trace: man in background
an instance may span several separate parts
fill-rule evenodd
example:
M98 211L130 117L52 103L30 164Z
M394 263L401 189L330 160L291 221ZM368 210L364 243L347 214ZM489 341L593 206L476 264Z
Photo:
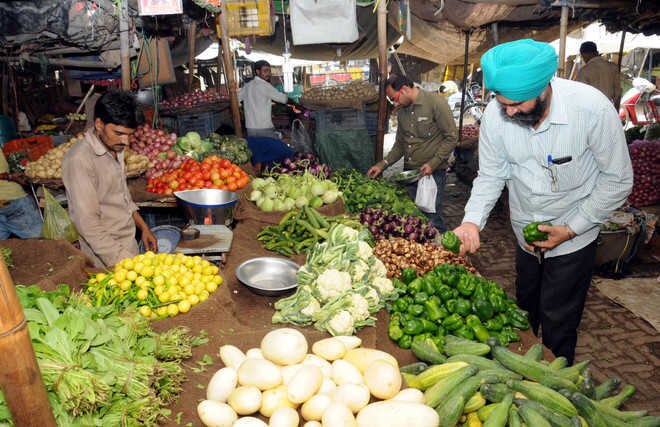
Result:
M580 53L583 63L581 69L579 70L577 80L590 85L601 91L613 104L618 111L622 93L621 80L619 69L617 65L608 61L600 56L596 44L590 41L582 43L580 49Z
M10 174L8 163L1 149L0 152L0 240L8 239L12 234L20 238L38 238L41 234L43 222L34 199L26 193L20 184L13 181L20 181L21 174Z
M125 258L139 254L137 242L135 238L136 228L140 230L145 249L157 251L157 240L139 213L127 187L125 172L124 151L129 145L129 137L134 133L137 126L136 113L136 101L129 92L108 92L99 98L94 109L94 125L86 131L82 140L77 143L65 154L62 164L62 177L69 205L69 213L80 235L81 250L93 260L97 268L109 268Z

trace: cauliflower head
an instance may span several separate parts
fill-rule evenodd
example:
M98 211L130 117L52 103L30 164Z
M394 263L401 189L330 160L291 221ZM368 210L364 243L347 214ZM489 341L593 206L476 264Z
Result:
M316 283L321 302L324 302L333 298L337 297L351 289L352 287L351 277L349 273L333 269L327 269L317 278Z
M371 307L378 307L380 303L380 297L377 291L372 287L368 287L368 289L364 295L370 306Z
M350 269L352 274L352 281L357 282L362 281L369 272L369 266L362 260L356 260L352 265Z
M380 259L376 258L371 268L372 274L376 277L386 277L387 275L387 270L384 264L383 263Z
M358 257L365 261L369 259L373 256L373 252L371 246L367 243L364 241L360 240L358 243Z
M370 314L370 308L368 300L363 296L357 293L353 293L351 296L351 304L348 309L354 319L355 320L360 321L364 320L368 318Z
M353 335L354 331L354 320L351 314L348 310L343 310L339 312L329 320L326 326L328 331L334 336L341 335Z
M317 313L321 308L319 301L316 298L312 297L311 298L307 306L301 310L301 313L307 316L313 317L315 313Z
M391 294L395 291L392 283L390 279L383 277L378 277L372 281L372 286L378 291L380 295L386 296Z

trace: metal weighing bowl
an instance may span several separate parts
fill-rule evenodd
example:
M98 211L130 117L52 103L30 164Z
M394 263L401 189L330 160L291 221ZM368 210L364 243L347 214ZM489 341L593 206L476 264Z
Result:
M178 191L173 193L183 208L185 214L185 218L195 224L219 224L228 225L232 223L234 209L239 199L238 195L234 192L216 189L199 189L195 190L190 190Z
M158 253L173 253L179 242L181 237L181 229L177 227L169 225L162 225L151 228L151 230L158 242ZM140 253L144 253L145 249L142 240L139 241L138 246Z
M287 259L272 257L257 257L245 261L238 266L235 273L239 281L256 294L270 296L276 296L284 294L293 290L296 288L296 274L299 267L295 262Z
M395 182L403 184L411 184L419 180L421 177L420 171L417 168L412 170L404 171L398 174L391 176L390 179Z

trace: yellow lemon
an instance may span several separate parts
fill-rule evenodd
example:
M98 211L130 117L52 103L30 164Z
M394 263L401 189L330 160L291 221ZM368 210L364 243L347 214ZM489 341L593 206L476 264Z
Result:
M170 316L176 316L179 312L179 310L177 304L169 304L167 307L167 314Z
M164 291L164 286L162 285L157 285L154 289L154 293L157 295L159 295L163 293Z
M172 275L166 278L166 284L169 286L176 286L178 283L177 277Z
M165 279L164 277L160 275L156 275L153 279L153 284L156 286L161 286L165 283Z
M191 303L187 300L182 300L177 304L178 310L179 312L184 313L188 312L189 311L191 307Z
M152 311L150 307L145 305L146 306L143 306L139 307L139 313L143 315L145 317L149 317L152 315Z
M200 301L200 299L198 295L192 294L187 297L187 301L193 306L199 303Z
M170 293L168 292L162 292L162 293L158 295L158 300L161 302L166 302L170 301Z
M134 266L134 263L132 259L131 258L127 258L122 261L122 263L123 267L127 270L132 270Z
M134 281L137 279L138 275L135 271L131 270L132 271L128 271L126 277L127 280Z
M144 253L144 257L147 258L152 258L156 256L156 254L152 251L147 251Z
M197 293L198 295L201 291L206 289L205 284L206 283L200 282L195 282L194 287L196 295Z
M168 255L164 260L164 264L169 266L173 264L175 260L175 257L170 254L168 254Z
M147 285L148 283L147 279L146 278L142 276L138 276L135 280L135 284L140 287L143 287Z
M218 276L214 276L213 281L213 282L219 286L220 285L223 283L223 280L221 276L217 275Z
M160 306L162 307L158 307L156 311L157 315L163 317L167 315L168 314L168 310L167 306Z
M131 281L127 280L125 280L120 283L120 288L124 291L128 290L131 286L132 285Z
M96 276L96 280L99 282L103 281L107 276L107 274L103 273L98 273Z
M195 293L195 286L192 284L188 284L184 286L184 291L186 295L190 295Z
M201 302L206 301L209 297L209 292L205 290L204 290L200 292L198 296L199 296L199 301Z
M117 282L121 282L125 280L126 278L127 270L121 268L117 270L116 270L114 274L114 278Z
M142 271L142 276L146 277L144 278L149 278L153 276L154 272L154 271L153 267L149 266L145 266L145 267Z
M145 266L144 265L142 262L138 262L134 265L133 269L136 273L141 274L141 273Z
M148 291L145 289L139 289L141 290L137 291L136 295L138 299L138 300L142 301L148 298Z
M197 265L193 265L192 270L195 274L201 274L203 270L203 267L199 264L195 264Z
M192 268L194 265L194 260L193 262L192 258L188 258L182 263L188 268Z
M212 282L206 284L206 290L210 293L215 292L213 291L217 290L218 285L216 283Z

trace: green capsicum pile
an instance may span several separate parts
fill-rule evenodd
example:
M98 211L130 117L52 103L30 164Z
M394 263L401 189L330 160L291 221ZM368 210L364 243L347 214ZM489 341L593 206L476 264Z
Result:
M468 271L464 267L448 264L441 264L422 276L418 276L415 269L404 268L399 278L392 281L400 296L387 307L391 313L388 332L390 338L398 343L401 348L410 348L413 342L431 340L441 352L444 344L444 336L449 334L467 339L484 342L490 337L495 337L506 345L511 342L520 341L516 329L524 330L529 328L527 312L519 308L495 282L476 275Z

